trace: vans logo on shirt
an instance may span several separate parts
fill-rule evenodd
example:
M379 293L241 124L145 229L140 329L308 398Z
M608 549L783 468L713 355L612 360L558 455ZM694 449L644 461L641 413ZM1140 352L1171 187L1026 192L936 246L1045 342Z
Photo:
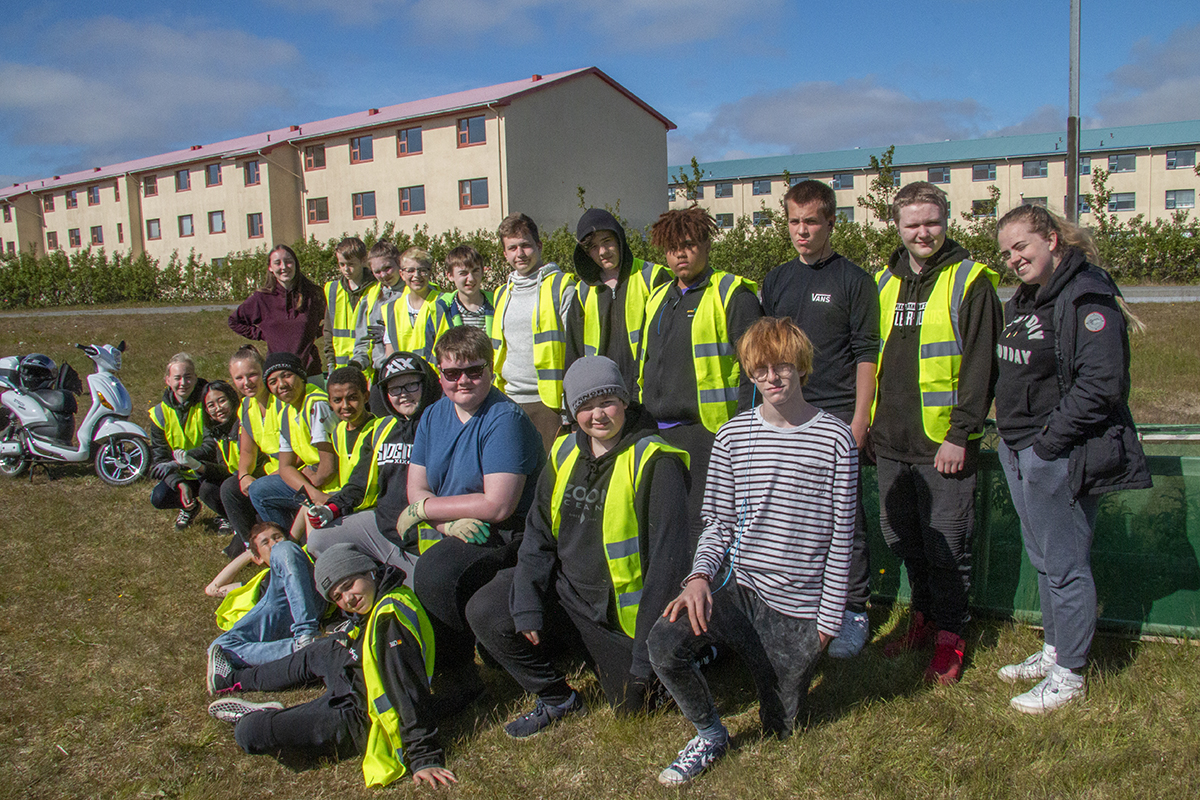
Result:
M832 295L828 293L813 293L811 297L813 302L831 303Z

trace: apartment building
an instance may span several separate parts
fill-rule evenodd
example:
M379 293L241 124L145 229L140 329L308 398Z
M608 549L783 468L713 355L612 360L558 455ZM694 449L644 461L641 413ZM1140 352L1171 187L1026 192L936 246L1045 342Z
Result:
M666 135L675 125L599 69L593 67L485 87L304 124L67 175L35 180L0 189L0 252L70 250L91 246L150 255L162 261L193 250L205 259L314 236L321 240L359 233L390 221L406 231L425 224L430 231L494 229L507 213L524 211L547 230L578 219L578 187L583 187L590 205L616 205L633 224L644 227L666 209L661 176L666 169Z
M983 212L992 185L1000 190L999 215L1022 203L1037 203L1063 214L1066 201L1066 133L1050 133L896 146L892 159L896 186L923 179L938 185L948 193L952 214ZM1125 219L1140 214L1150 219L1164 219L1179 211L1194 209L1200 178L1194 170L1200 142L1200 120L1084 130L1080 138L1080 194L1091 192L1091 169L1101 167L1111 174L1106 184L1113 194L1107 209ZM703 181L695 199L712 213L722 227L731 227L739 217L748 216L755 222L763 220L763 208L778 209L790 184L809 178L825 181L835 189L839 214L852 221L869 222L867 212L857 204L877 174L870 169L869 156L882 157L886 148L874 148L701 163ZM689 164L669 168L668 199L672 208L686 207L691 201L678 178L681 169L691 178ZM1086 225L1091 209L1081 204L1081 221Z

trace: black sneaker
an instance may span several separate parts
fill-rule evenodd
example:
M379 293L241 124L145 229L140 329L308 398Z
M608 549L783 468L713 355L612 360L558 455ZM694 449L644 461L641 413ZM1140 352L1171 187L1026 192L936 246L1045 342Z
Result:
M213 641L208 650L206 680L209 695L217 695L240 690L240 684L232 680L234 668L222 649L217 643Z
M281 710L285 707L278 702L255 703L238 698L224 698L213 701L208 707L208 713L214 718L224 722L235 724L243 717L250 713L267 710Z
M176 530L182 531L189 527L200 512L201 508L199 500L193 502L192 506L181 508L177 516L175 523Z
M510 737L519 739L530 737L539 733L547 727L569 715L586 713L586 706L574 690L565 703L555 706L547 705L538 697L534 710L521 715L504 726L506 732Z
M221 536L231 536L234 532L232 525L224 517L218 517L215 522L217 534Z

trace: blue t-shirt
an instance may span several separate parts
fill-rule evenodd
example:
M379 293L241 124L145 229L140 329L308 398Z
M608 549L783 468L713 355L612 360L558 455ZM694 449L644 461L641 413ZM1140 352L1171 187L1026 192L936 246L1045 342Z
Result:
M453 402L444 397L429 408L423 415L418 426L410 457L411 463L425 467L429 486L435 495L443 497L484 492L483 475L499 473L523 474L528 476L516 511L511 519L517 529L523 529L525 516L533 501L538 476L545 462L541 437L525 412L494 386L477 412L465 423L459 420Z

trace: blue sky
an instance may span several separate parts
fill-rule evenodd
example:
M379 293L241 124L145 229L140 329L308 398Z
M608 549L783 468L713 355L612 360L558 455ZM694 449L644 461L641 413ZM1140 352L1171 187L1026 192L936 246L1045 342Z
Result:
M374 107L571 68L597 65L680 126L668 138L671 164L696 156L703 160L1059 130L1066 126L1069 0L926 0L814 3L767 0L226 0L159 2L112 0L105 4L44 0L25 9L7 10L0 34L0 182L42 177ZM1083 0L1082 113L1085 127L1200 118L1200 4L1193 0L1153 0L1141 3Z

